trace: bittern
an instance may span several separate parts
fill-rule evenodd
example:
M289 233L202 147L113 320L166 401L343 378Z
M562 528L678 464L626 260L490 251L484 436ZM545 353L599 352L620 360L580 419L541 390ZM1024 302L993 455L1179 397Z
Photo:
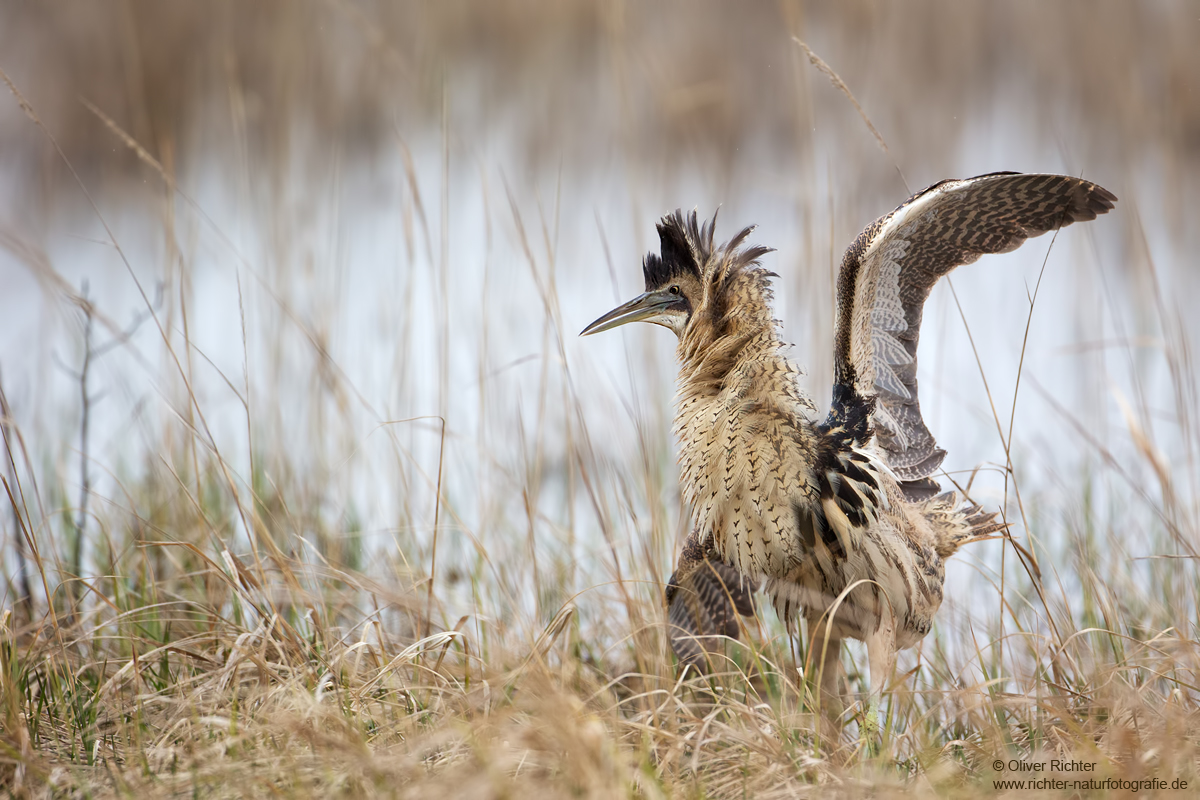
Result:
M644 257L645 293L597 319L581 333L592 334L638 320L665 326L677 334L678 390L674 432L678 439L681 489L692 527L667 590L672 647L682 662L701 666L723 636L738 637L737 613L753 614L751 594L760 583L789 627L803 613L820 672L820 695L838 707L837 678L841 640L848 637L866 642L872 700L877 703L894 668L897 650L912 646L927 634L943 598L944 561L966 543L995 535L1007 527L956 492L943 493L933 476L945 457L922 418L918 398L917 349L924 302L938 278L984 254L1011 252L1028 238L1108 212L1117 198L1096 184L1068 176L1006 173L940 182L916 194L866 228L846 251L838 274L832 404L824 421L798 381L802 373L789 359L771 306L773 274L759 263L768 248L744 245L754 228L747 227L726 243L714 246L714 224L677 211L659 222L660 252Z

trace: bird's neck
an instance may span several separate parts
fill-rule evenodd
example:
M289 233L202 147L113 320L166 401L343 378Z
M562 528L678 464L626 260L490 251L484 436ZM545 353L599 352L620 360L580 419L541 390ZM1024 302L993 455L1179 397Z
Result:
M772 293L768 281L770 274L763 270L752 270L735 276L728 285L711 291L707 300L698 307L680 338L677 354L680 369L679 378L680 399L716 397L729 385L730 379L743 366L752 363L779 362L781 367L788 362L782 351L786 346L779 334L779 321L774 318L771 306Z
M800 372L784 355L785 347L771 309L765 270L720 296L721 306L701 302L680 339L678 354L680 364L677 403L673 429L679 443L680 488L701 542L711 537L716 552L747 574L775 574L790 557L791 545L778 535L763 533L779 528L779 519L767 522L762 508L750 509L761 499L754 488L771 453L788 453L787 480L796 487L816 486L810 473L818 438L811 419L814 408L798 383ZM791 519L791 500L778 513Z

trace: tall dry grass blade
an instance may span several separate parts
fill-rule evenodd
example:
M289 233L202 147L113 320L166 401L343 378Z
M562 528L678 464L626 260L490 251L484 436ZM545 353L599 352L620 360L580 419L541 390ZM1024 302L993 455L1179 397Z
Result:
M797 37L793 36L793 40L804 50L813 66L829 78L835 89L843 93L857 111L870 132L883 151L891 161L906 190L911 195L912 191L898 163L893 157L883 137L873 123L841 77L803 41Z

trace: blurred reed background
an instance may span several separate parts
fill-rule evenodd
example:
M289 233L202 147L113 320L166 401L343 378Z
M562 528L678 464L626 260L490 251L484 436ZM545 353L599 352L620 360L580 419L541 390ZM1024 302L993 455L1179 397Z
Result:
M109 793L394 793L781 796L829 785L979 793L994 755L1060 752L1101 761L1112 776L1195 776L1198 487L1194 302L1200 147L1200 6L1190 2L625 3L621 2L113 2L0 3L0 66L16 91L0 104L0 359L4 430L2 787ZM1014 536L1040 559L1040 582L998 541L977 545L951 565L947 602L892 703L898 733L885 752L832 760L813 743L786 636L767 609L748 649L733 647L729 697L714 705L676 680L662 633L661 589L684 528L670 431L674 337L655 327L578 340L582 326L637 291L657 217L678 207L721 212L718 236L755 222L777 280L777 310L819 405L830 393L834 268L862 226L933 181L1007 169L1081 174L1119 195L1115 213L962 270L930 298L922 340L922 404L954 477L1014 522ZM807 61L800 38L840 74L888 145L884 152L845 95ZM845 659L855 686L862 652Z

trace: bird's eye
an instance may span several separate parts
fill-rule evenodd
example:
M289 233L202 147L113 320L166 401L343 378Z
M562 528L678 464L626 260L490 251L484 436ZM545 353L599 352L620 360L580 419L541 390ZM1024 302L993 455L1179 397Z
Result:
M679 295L681 291L679 285L673 285L669 288L669 292L674 295Z

